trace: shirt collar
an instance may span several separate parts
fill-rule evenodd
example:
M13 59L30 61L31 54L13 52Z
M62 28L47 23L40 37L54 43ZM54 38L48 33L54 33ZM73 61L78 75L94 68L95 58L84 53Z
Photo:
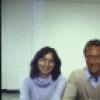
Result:
M89 70L88 69L87 67L86 69L86 81L88 81L90 79L94 78L94 76L90 74ZM100 82L100 77L99 75L98 82Z
M88 81L92 76L89 72L88 68L86 68L86 81Z

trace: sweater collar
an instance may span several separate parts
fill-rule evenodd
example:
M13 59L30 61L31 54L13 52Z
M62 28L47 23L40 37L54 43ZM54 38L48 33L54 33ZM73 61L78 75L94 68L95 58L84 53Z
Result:
M48 86L53 82L51 74L49 77L45 79L38 77L39 78L34 78L34 83L40 87L47 87Z

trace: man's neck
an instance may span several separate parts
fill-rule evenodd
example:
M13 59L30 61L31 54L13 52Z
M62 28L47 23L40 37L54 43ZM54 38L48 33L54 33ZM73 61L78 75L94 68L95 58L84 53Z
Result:
M100 73L98 72L94 72L96 73L91 73L94 77L96 81L97 81L100 75Z

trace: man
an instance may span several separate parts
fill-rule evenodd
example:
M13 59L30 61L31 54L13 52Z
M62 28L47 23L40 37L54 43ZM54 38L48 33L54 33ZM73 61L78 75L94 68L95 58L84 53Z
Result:
M100 40L96 39L88 41L84 49L84 53L86 61L87 67L73 71L69 77L68 82L67 82L64 94L62 98L64 100L100 100Z

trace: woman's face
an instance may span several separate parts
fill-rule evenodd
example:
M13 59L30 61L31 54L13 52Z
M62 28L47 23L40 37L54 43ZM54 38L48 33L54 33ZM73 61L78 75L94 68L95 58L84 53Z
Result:
M44 56L44 57L39 59L38 64L38 68L40 72L40 76L41 78L45 78L50 77L48 76L52 73L51 72L53 69L55 65L55 60L54 62L53 54L50 52L45 55Z

